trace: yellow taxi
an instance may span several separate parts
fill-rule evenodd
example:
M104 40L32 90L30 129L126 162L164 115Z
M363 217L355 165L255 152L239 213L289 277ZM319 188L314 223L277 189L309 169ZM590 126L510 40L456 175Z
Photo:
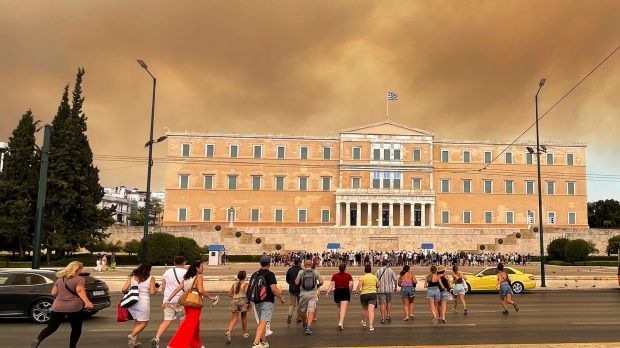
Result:
M467 287L467 292L474 291L496 291L497 277L497 273L498 271L496 267L486 267L472 274L464 274L466 279ZM513 293L517 294L527 290L535 289L536 285L534 276L531 274L524 273L512 267L504 267L504 270L508 275L512 284ZM452 277L450 277L451 287L453 287L452 281Z

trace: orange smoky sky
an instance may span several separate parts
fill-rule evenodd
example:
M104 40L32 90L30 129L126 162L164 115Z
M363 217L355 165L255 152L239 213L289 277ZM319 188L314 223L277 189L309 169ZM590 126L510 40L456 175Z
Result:
M65 83L73 83L78 66L86 69L84 92L89 136L103 186L145 187L146 163L103 160L106 155L147 157L144 145L148 139L152 80L135 60L143 59L157 78L155 137L165 134L165 130L198 132L331 135L350 127L377 122L385 118L387 90L398 93L399 100L390 104L390 118L398 123L435 132L436 139L513 140L535 121L534 98L540 78L548 79L540 95L540 113L544 113L620 44L620 1L549 0L545 1L224 1L26 1L0 0L0 141L6 141L23 113L30 108L43 123L52 122ZM619 51L540 122L541 141L588 141L588 174L619 174L620 55ZM588 199L620 198L620 176L588 181ZM162 190L165 165L155 163L153 191ZM165 157L165 143L155 147L155 158ZM535 138L533 129L523 139Z

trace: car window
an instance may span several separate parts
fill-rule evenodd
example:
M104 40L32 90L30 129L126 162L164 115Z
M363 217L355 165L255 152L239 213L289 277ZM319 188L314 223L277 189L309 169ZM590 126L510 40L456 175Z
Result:
M44 277L36 274L15 274L11 282L11 285L35 285L48 283Z
M486 269L482 274L483 276L487 276L496 275L498 271L496 268L488 268L490 269Z
M4 285L8 285L8 281L9 275L4 273L0 273L0 286Z
M508 274L515 274L517 273L512 270L513 269L506 268L503 270Z

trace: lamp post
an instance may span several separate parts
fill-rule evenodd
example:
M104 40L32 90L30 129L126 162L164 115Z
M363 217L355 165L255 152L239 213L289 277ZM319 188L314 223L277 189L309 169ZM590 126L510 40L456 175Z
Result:
M543 227L543 223L542 196L542 192L541 173L540 160L541 148L539 142L539 126L538 103L538 95L541 89L544 85L547 79L541 79L539 83L539 88L535 96L536 122L536 144L537 166L538 188L539 209L538 213L539 217L540 259L541 265L541 287L546 287L545 273L544 256L544 242Z
M229 227L233 227L234 213L234 208L231 206L228 210L229 215L229 219L230 223L229 222Z
M153 162L152 157L152 147L154 142L153 138L154 118L154 114L156 90L156 79L150 72L145 62L141 60L137 60L140 65L153 79L152 105L149 142L147 143L149 150L147 170L147 178L146 197L144 215L144 229L142 245L143 247L142 258L141 262L146 264L146 260L148 237L148 231L150 212L150 194L151 174Z

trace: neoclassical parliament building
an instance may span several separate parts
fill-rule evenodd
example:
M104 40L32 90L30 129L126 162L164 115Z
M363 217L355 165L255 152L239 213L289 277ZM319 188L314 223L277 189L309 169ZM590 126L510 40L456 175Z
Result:
M336 137L232 134L168 133L168 142L164 226L206 224L228 226L231 222L237 227L302 227L333 226L424 228L527 228L538 223L537 156L526 148L536 150L535 144L502 142L484 141L435 140L434 134L396 123L390 120L344 130ZM545 152L540 155L542 180L543 221L546 226L567 228L587 228L586 143L543 143Z

